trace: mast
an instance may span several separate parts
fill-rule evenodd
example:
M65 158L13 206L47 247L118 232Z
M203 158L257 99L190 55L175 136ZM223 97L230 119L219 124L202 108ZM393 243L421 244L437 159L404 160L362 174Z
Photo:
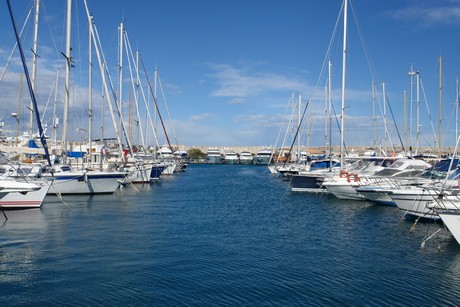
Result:
M459 81L457 77L456 82L456 99L455 97L456 109L455 107L456 111L456 139L458 139L458 134L459 128L458 130L459 122Z
M91 25L89 27L89 31L88 35L89 39L88 44L88 99L88 146L87 167L90 169L91 168L92 152L92 126L93 122L92 105L92 52L92 36ZM93 23L93 16L89 16L88 22L91 24Z
M386 103L386 92L385 83L382 83L383 99L383 115L384 133L384 140L385 152L387 152L386 148L387 146L387 142L386 144L388 137L387 122Z
M32 51L33 55L32 70L31 82L32 90L36 91L35 90L37 63L37 56L38 34L38 30L39 12L40 0L36 0L35 3L35 11L34 32L33 47ZM29 121L29 139L32 139L33 135L33 122L34 114L33 103L31 99L29 114L30 112Z
M33 103L33 108L35 115L39 132L40 141L43 147L48 164L51 168L51 163L47 144L46 139L44 136L44 132L42 126L35 96L29 74L24 54L22 47L12 11L11 4L9 0L7 0L7 4L14 31L21 58L21 60L26 78L30 96Z
M403 110L404 122L404 146L407 150L407 125L406 121L407 117L407 93L405 90L403 93L403 104L404 112Z
M440 56L439 59L439 113L438 118L439 122L438 131L438 141L439 147L438 147L441 154L442 148L441 149L442 143L442 56Z
M17 122L16 137L15 145L17 148L18 144L19 137L20 121L20 116L21 106L23 87L23 74L21 71L20 76L20 87L18 103L18 107L16 117Z
M328 151L329 149L329 162L330 160L329 166L329 170L332 171L332 131L331 133L332 127L332 118L331 114L332 104L332 89L331 72L332 66L331 61L329 61L328 70L329 77L328 84L328 104L327 108L328 126L328 130L329 146Z
M66 47L65 56L66 60L65 81L65 92L64 101L63 122L61 146L62 153L66 156L67 148L67 139L66 141L68 125L67 123L68 121L68 111L70 96L70 78L71 56L70 38L71 34L71 14L72 0L67 0L67 6L66 29Z
M372 102L373 120L373 139L372 143L375 150L377 142L376 139L376 122L375 105L375 81L372 81Z
M57 104L58 87L59 73L59 69L58 67L56 75L56 79L55 84L56 84L55 91L53 107L53 123L52 127L53 141L54 148L56 148L57 142L57 130L59 122L59 120L56 114Z
M123 65L123 34L124 28L123 21L120 22L119 31L119 60L118 58L119 64L119 84L118 105L118 109L121 115L122 113L122 75L123 69L122 71ZM122 125L121 118L122 118L120 115L120 130L122 129Z
M103 90L107 99L107 104L109 108L117 140L120 153L122 157L122 162L124 162L123 149L119 131L116 122L108 88L106 79L105 68L106 70L105 60L103 63L101 53L99 50L100 42L98 45L98 40L99 38L95 32L94 25L94 19L90 17L89 11L86 0L84 0L84 3L88 19L92 19L93 24L89 22L89 25L91 33L90 37L92 38L95 49L96 55L98 62L102 80Z
M301 119L301 94L299 91L298 96L298 111L297 126L300 127ZM297 154L297 163L299 163L301 154L301 130L299 130L299 133L297 141L298 145Z
M343 48L342 71L342 86L341 109L341 124L340 147L340 157L341 169L345 168L344 167L344 134L345 128L344 124L345 122L345 89L346 67L346 63L347 41L347 12L348 0L344 0L344 23L343 44Z
M416 122L417 127L416 128L416 156L418 153L419 142L420 130L420 76L419 72L416 72L416 111L417 115Z
M416 74L417 73L413 71L413 65L411 65L410 70L408 74L410 78L410 82L409 111L409 141L410 147L409 145L410 152L411 157L412 155L412 146L413 138L412 140L413 130L413 78Z

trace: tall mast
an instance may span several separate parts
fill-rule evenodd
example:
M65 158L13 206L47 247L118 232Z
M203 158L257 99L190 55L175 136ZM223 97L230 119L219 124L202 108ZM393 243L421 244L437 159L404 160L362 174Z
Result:
M419 146L420 126L420 76L419 72L416 72L416 111L417 115L416 122L417 127L416 128L416 156L418 153Z
M298 123L297 121L298 127L300 127L301 121L301 106L302 96L300 91L298 94ZM300 159L301 153L301 129L299 129L298 140L297 139L298 145L298 159Z
M405 90L403 93L403 104L404 112L403 110L404 120L404 149L405 147L407 151L407 121L406 123L407 115L407 93Z
M383 115L384 133L384 141L385 151L386 153L387 141L388 137L387 122L386 103L386 94L385 83L382 83L383 101Z
M37 63L37 56L38 34L38 30L39 12L40 0L36 0L35 3L35 11L34 32L33 47L32 51L33 55L32 70L31 82L32 90L35 90ZM29 114L30 114L29 121L29 139L32 139L33 133L33 122L34 114L33 103L31 99Z
M375 105L375 81L372 81L372 102L373 120L373 139L372 144L375 150L377 142L376 139L376 122Z
M70 96L70 78L71 56L70 38L71 34L71 14L72 0L67 0L67 7L66 30L66 50L65 55L66 59L65 82L65 87L64 106L63 117L62 140L62 149L63 153L67 153L67 139L66 141L68 125L67 123L68 121L68 111Z
M93 122L92 103L92 46L92 33L91 26L93 21L93 16L90 16L88 20L91 25L89 25L89 31L88 35L89 38L88 45L88 99L88 151L87 162L88 168L91 168L91 164L92 154L91 156L92 148L92 126Z
M332 111L332 89L331 72L332 66L331 61L329 61L328 70L329 79L328 82L328 104L327 109L328 129L328 134L329 142L328 140L329 146L329 159L330 161L329 166L330 172L332 169L332 131L331 133L332 127L332 119L331 115Z
M455 98L456 108L456 139L458 139L459 129L458 130L459 122L459 87L459 81L457 77L456 82L456 94Z
M442 143L442 56L440 56L439 59L439 113L438 117L439 121L438 132L438 137L439 151L442 151L442 147L441 149Z
M121 115L122 113L122 83L123 53L123 32L124 28L123 21L120 22L119 31L119 84L118 105L118 109L120 113ZM122 130L122 122L120 122L120 131ZM120 115L120 121L122 117Z
M410 84L409 103L409 143L410 153L412 156L412 150L411 150L413 143L412 145L413 139L412 140L413 132L413 78L416 74L417 73L413 71L413 65L411 65L410 70L408 74L410 78Z
M22 90L23 84L23 74L21 71L20 76L20 87L18 103L18 107L16 117L17 122L16 133L15 145L16 147L18 146L19 134L20 124L21 106L22 96L23 88Z
M345 89L346 67L346 63L347 41L347 12L348 0L344 0L344 15L343 50L342 73L342 86L341 109L341 124L340 147L340 158L341 168L344 169L344 133L345 129L344 125L345 121Z
M56 114L57 104L58 87L59 73L59 67L57 70L56 76L55 87L55 91L53 107L53 123L52 127L53 141L54 148L56 149L57 143L57 130L59 122L59 120Z

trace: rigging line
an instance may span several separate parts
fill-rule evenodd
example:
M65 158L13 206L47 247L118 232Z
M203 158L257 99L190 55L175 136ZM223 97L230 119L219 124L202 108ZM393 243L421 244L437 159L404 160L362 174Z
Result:
M52 32L50 22L48 21L52 18L47 18L49 17L46 10L45 6L43 2L41 2L40 5L45 14L45 18L44 18L48 27L48 29L50 33L51 39L53 43L57 58L58 60L60 57L60 53L56 43L55 38Z
M371 76L373 80L377 80L374 65L372 65L372 61L371 61L367 46L366 46L361 29L358 22L358 19L351 0L349 1L353 17L357 30L360 41L370 70Z
M308 107L310 103L310 99L309 99L303 111L300 122L298 126L292 143L291 144L290 148L288 152L288 156L290 156L292 150L296 141L296 139L302 126L303 120ZM286 164L287 162L287 158L285 162L284 160L283 168Z
M55 80L53 82L52 87L49 94L48 99L44 108L44 110L43 114L41 118L42 122L44 121L44 116L45 118L46 113L49 103L51 100L53 94L54 94L57 81L57 78L55 78ZM59 70L58 68L56 75L58 76L59 74Z
M400 132L396 123L396 122L393 111L391 105L387 96L383 98L385 98L387 102L388 100L388 105L393 121L398 137L399 140L403 150L405 153L405 149L404 144L402 140ZM394 147L393 150L394 152ZM391 143L391 140L390 141Z
M100 50L102 60L105 65L104 66L105 72L100 72L105 74L107 76L114 100L114 104L121 123L121 131L123 135L123 136L127 142L130 148L130 144L125 127L121 111L117 102L117 97L111 77L109 70L108 72L108 67L102 47L96 24L95 25L94 21L92 26L95 34L93 39L97 39L97 45L95 41L95 44L97 47L96 50ZM119 140L121 144L119 144L121 152L120 154L123 154L121 139ZM114 126L116 126L115 121L113 121ZM117 135L118 139L119 135ZM118 131L117 128L116 131Z
M341 18L342 13L343 9L343 5L342 5L336 20L336 22L327 50L325 58L324 58L320 74L317 81L315 89L313 93L313 97L316 97L316 94L319 89L320 80L321 80L323 75L326 70L326 65L328 61L329 58L330 60L330 53L332 48L333 42L336 36Z
M278 131L278 135L276 136L275 147L275 148L278 147L278 142L281 135L281 132L288 117L286 116L291 105L292 98L291 94L289 97L289 101L284 112L283 121L282 121L280 129ZM285 139L286 141L286 136L285 136L282 144L281 145L281 153L283 148L284 144ZM272 160L274 153L274 151L273 150L270 156L270 161ZM278 163L280 159L279 155L278 157L278 161L275 161ZM285 130L289 130L289 125L288 128ZM286 133L287 135L287 132Z
M130 76L131 83L132 85L132 89L134 93L136 92L136 89L132 72L131 60L129 57L129 52L130 48L129 41L127 36L127 32L124 28L123 33L123 38L125 42L125 51L127 55L128 64ZM140 125L141 125L140 116L139 117L138 99L135 94L135 96L135 100L137 113L137 120L139 124ZM145 144L142 132L141 133L142 140L142 144L145 148ZM132 57L132 52L131 55Z
M434 139L434 143L436 144L436 148L438 149L438 152L441 152L435 131L431 114L427 100L426 95L421 77L420 78L420 83L423 96L428 114L433 135Z
M164 123L158 106L156 97L155 96L153 93L151 84L149 79L147 73L142 57L140 57L141 62L150 91L152 95L157 112L164 131L167 142L170 150L173 151L168 135L166 131Z
M158 142L158 138L153 124L152 117L150 111L150 106L149 101L150 93L151 92L147 91L147 96L149 97L146 97L143 86L142 85L142 81L139 76L139 71L138 62L137 65L137 76L139 79L139 86L147 113L147 116L146 121L148 120L149 123L152 130L155 143L157 147L161 147L160 146ZM145 125L145 131L146 137L147 139L148 125ZM140 53L139 56L140 58Z
M14 46L11 51L10 55L5 66L1 76L0 77L0 83L1 83L5 75L13 56L15 51L17 47L17 42L15 42ZM19 35L20 38L28 22L32 12L33 8L33 6L32 6L29 11L25 21Z
M331 105L335 120L336 120L336 122L338 129L340 135L341 132L341 128L340 124L338 120L338 116L337 115L333 104ZM344 144L343 144L346 155L348 155L348 151L347 147L345 143L345 142L344 140Z
M171 128L176 145L177 146L179 145L177 139L175 132L174 127L170 114L168 106L164 92L160 76L158 71L157 70L159 84L163 99L168 116L168 118L170 122Z
M21 43L14 19L12 10L10 0L6 0L8 7L14 31L18 45L19 50L24 71L26 78L29 91L33 104L35 112L38 127L41 141L46 157L48 164L51 168L51 163L47 145L44 135L42 126L38 109L37 103L34 92L32 86L25 58Z

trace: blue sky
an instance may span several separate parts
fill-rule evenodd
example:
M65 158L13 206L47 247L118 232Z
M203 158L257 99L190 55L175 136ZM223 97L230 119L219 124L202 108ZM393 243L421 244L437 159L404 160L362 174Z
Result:
M292 93L302 92L303 104L310 99L307 123L302 131L302 144L322 147L325 143L324 94L327 75L324 66L329 44L332 64L332 88L334 109L340 113L342 62L342 22L339 16L342 1L305 1L301 0L269 1L184 1L95 1L88 0L116 88L118 88L117 45L119 21L124 20L132 49L139 49L151 81L157 66L171 121L164 106L163 95L159 98L161 112L171 140L175 137L179 144L219 146L253 146L274 145L281 129L280 145L285 135L287 118L291 117L292 109L286 110ZM372 145L374 140L384 141L382 112L376 102L376 133L373 126L372 80L377 86L376 101L382 102L382 82L386 87L386 93L403 140L404 128L403 92L407 90L407 102L409 106L410 80L408 74L411 68L420 73L422 82L420 104L420 145L429 146L434 144L434 134L438 134L439 56L443 57L443 135L442 144L453 146L455 142L455 85L460 67L459 49L460 1L450 0L435 1L405 0L374 1L354 0L349 7L345 131L347 145ZM61 54L65 49L65 1L42 1L39 30L37 98L46 123L51 124L52 101L45 107L52 94L57 67L61 67L58 91L58 112L62 110L63 92L63 58ZM80 140L83 136L75 130L86 125L87 103L87 22L83 2L73 0L72 44L75 66L72 70L71 114L69 124L70 139ZM5 134L15 135L16 124L9 114L16 112L19 93L19 61L17 52L0 85ZM5 2L0 2L0 62L2 71L15 42ZM33 1L12 4L17 24L20 29ZM33 26L30 20L22 38L28 60L31 56ZM125 59L123 101L132 100L133 94L130 90L129 70ZM100 84L96 75L94 85L95 117L100 118ZM387 125L391 140L387 144L400 144L387 106ZM406 126L412 121L415 132L415 85L413 86L412 120L408 118ZM104 124L107 137L114 129L106 112ZM26 116L27 92L23 93L22 115ZM338 132L333 124L333 144L338 144ZM21 117L21 131L26 131L27 117ZM163 133L159 132L159 145L166 143ZM291 145L292 128L285 143ZM98 137L98 123L94 137ZM414 134L410 144L415 145Z

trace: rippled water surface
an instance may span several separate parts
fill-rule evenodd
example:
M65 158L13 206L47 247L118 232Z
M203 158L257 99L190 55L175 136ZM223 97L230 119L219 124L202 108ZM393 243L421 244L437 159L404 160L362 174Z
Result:
M232 165L191 165L186 173L164 178L158 185L127 187L113 195L64 197L65 203L55 197L48 197L40 210L32 210L7 212L7 222L0 214L0 302L4 305L240 305L414 305L423 306L460 304L460 247L444 230L427 243L424 249L419 248L423 239L438 229L437 225L417 224L414 229L412 223L401 219L401 213L394 207L377 206L367 202L340 201L328 196L290 193L287 182L268 173L265 167Z

